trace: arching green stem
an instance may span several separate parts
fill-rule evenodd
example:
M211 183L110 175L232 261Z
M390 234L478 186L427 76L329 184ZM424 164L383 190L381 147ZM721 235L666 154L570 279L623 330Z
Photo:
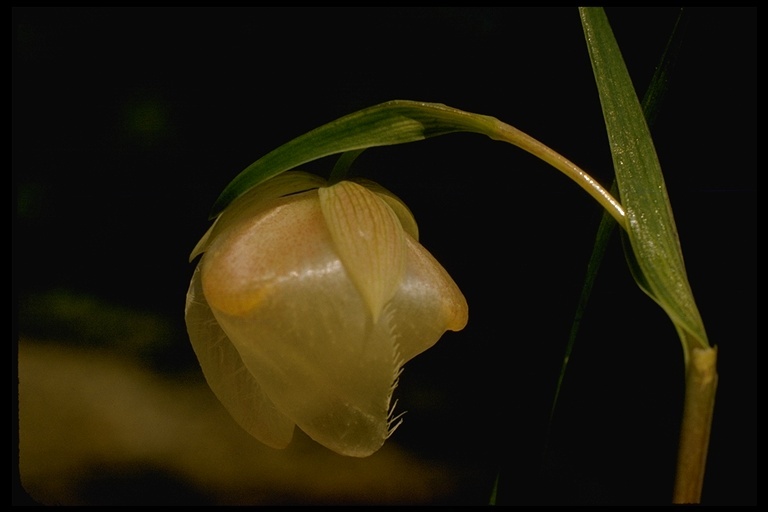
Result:
M604 188L587 173L583 169L542 143L518 129L499 121L497 132L498 136L488 135L492 138L505 141L515 145L539 158L562 172L574 181L595 199L617 222L623 229L627 230L626 216L622 205Z
M336 154L350 153L341 157L332 175L332 180L343 173L355 157L366 148L399 144L417 141L432 137L460 132L478 133L493 139L513 144L550 164L576 182L606 209L622 228L627 229L626 215L623 207L615 198L587 173L572 162L534 138L494 117L464 111L441 104L403 100L394 100L352 113L297 137L264 156L252 164L235 177L222 193L214 206L211 217L215 217L235 198L257 184L276 175L310 161Z
M365 149L359 149L357 150L349 151L342 154L333 168L329 178L329 186L343 180L346 176L352 164Z

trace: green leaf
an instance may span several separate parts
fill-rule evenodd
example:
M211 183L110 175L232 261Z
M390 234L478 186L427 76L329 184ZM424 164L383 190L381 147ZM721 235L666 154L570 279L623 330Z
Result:
M569 360L574 348L581 322L586 310L594 283L610 239L616 225L612 218L604 211L597 233L581 293L572 324L555 393L550 419L553 417ZM671 75L676 63L687 19L681 10L666 47L641 103L646 121L649 127L653 126L657 113L664 98ZM617 195L615 180L610 190L611 194ZM642 278L641 272L632 271L634 275ZM643 289L648 289L647 284L641 284ZM630 266L634 264L633 258L629 262ZM627 237L623 236L622 241Z
M440 104L401 100L395 100L364 109L338 119L309 132L283 145L264 156L246 168L225 188L214 205L210 218L215 217L234 199L252 187L282 172L314 160L335 154L374 147L412 142L444 134L464 131L482 133L491 136L500 122L492 117L469 113Z
M664 309L675 325L686 349L686 359L691 345L709 348L707 336L688 281L678 236L660 165L644 115L604 10L600 8L579 8L605 120L620 196L627 217L627 233L632 251L627 251L631 269L639 286Z
M614 217L621 226L626 228L623 207L598 182L577 166L545 145L521 131L493 117L467 112L440 104L400 100L394 100L350 114L311 131L277 148L252 164L240 173L225 189L215 203L211 218L218 216L233 200L251 188L280 173L307 162L338 153L348 153L346 157L341 158L337 169L340 173L362 150L370 147L406 143L455 132L473 132L515 145L548 163L565 174L585 190ZM335 170L331 179L338 177Z

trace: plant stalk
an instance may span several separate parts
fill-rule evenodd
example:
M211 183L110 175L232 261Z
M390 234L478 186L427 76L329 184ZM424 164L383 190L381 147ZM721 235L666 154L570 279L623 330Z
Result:
M615 219L619 226L628 232L628 225L625 211L621 203L617 200L593 178L586 172L569 160L536 139L516 128L500 121L496 120L496 125L492 131L487 132L488 137L510 143L526 151L559 170L570 178L590 195Z
M700 504L704 477L718 377L716 368L717 358L717 347L703 348L697 346L692 348L686 366L685 397L679 444L676 475L673 496L673 504Z

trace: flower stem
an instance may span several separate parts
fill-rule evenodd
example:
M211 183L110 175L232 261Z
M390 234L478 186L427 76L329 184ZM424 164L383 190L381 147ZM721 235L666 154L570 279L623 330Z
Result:
M499 120L495 130L487 135L495 139L508 142L530 153L564 173L594 198L617 222L626 232L628 228L625 212L621 204L604 188L586 172L572 162L544 144L516 128L500 121Z
M685 400L678 453L677 467L673 497L673 504L700 504L717 385L718 377L716 369L717 355L717 348L702 348L697 346L692 348L686 362Z
M329 180L329 185L337 183L345 178L352 164L363 151L363 149L358 149L356 150L347 151L341 154L330 175Z

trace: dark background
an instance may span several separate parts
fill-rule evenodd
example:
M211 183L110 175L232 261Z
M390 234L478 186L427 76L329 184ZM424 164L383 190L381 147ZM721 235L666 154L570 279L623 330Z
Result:
M44 346L74 345L92 351L113 351L164 377L200 375L183 324L184 297L193 268L187 256L208 225L207 214L220 191L243 168L278 145L340 116L393 98L430 101L496 117L548 144L609 186L612 172L604 125L576 8L283 8L13 8L12 124L14 348L20 338ZM407 420L390 441L432 465L467 468L473 476L436 492L430 503L484 503L500 468L499 501L514 504L665 504L671 495L683 383L682 353L674 328L661 310L637 288L627 270L618 236L614 236L574 350L551 432L547 421L565 345L600 214L597 204L565 177L519 149L472 134L455 134L414 144L368 150L357 161L353 172L376 180L400 196L416 215L424 244L450 272L469 300L471 321L462 333L448 333L434 348L407 364L397 392ZM653 133L674 211L692 287L712 344L718 344L720 381L703 500L704 504L756 505L756 8L690 8L686 38ZM679 12L673 8L609 8L607 12L638 92L644 92ZM188 502L208 491L204 482L179 495L115 477L110 502ZM153 319L137 338L122 331L138 313ZM326 176L334 160L321 160L306 167ZM242 501L268 504L274 499L259 495ZM100 503L84 492L74 502ZM370 496L367 502L387 503L387 497ZM21 486L19 502L33 501ZM141 500L131 490L144 487Z

